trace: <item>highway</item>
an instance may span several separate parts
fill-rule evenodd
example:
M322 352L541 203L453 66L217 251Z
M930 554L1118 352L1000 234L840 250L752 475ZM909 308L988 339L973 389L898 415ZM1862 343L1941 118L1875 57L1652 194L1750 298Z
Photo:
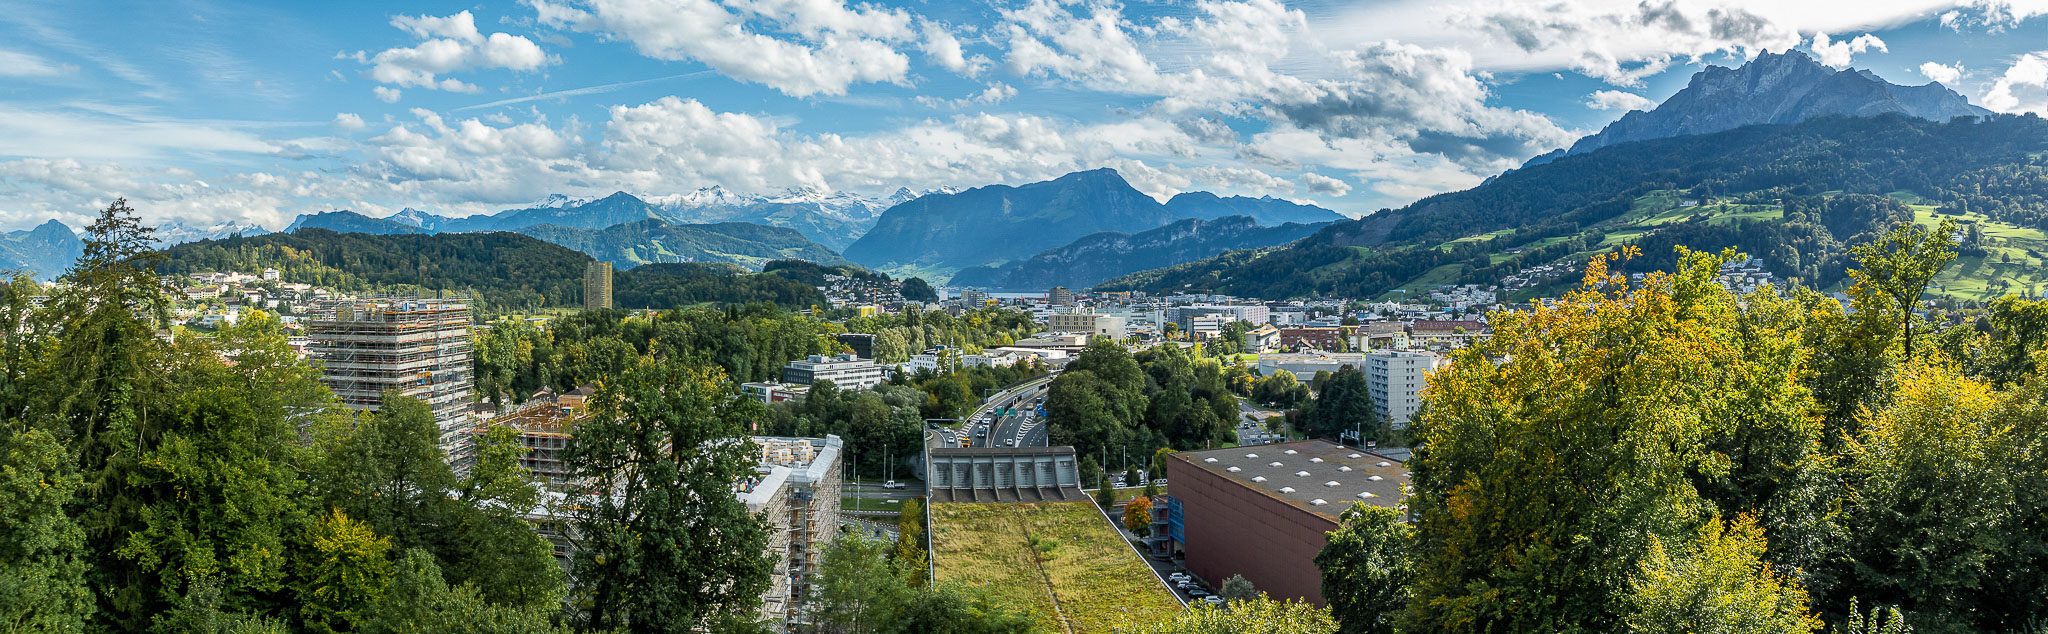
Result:
M984 447L1023 446L1046 446L1048 442L1047 426L1042 418L1037 417L1035 400L1045 395L1045 389L1057 373L1025 382L1005 390L991 398L971 416L968 425L961 428L971 435L987 420L993 419L986 435L973 438L973 446ZM1006 416L997 416L998 411L1012 408L1016 413Z

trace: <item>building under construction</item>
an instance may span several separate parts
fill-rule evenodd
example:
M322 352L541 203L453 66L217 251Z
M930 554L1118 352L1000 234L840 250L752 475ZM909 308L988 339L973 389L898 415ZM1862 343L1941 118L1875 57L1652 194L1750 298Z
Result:
M386 392L392 391L424 401L433 411L445 457L460 469L467 467L471 449L472 353L469 306L459 300L396 298L346 299L315 307L306 324L308 356L322 367L323 380L344 405L357 410L378 411Z
M777 631L808 631L809 611L804 604L810 596L822 562L823 550L838 532L840 508L839 464L842 442L838 436L821 438L793 438L753 437L763 454L753 479L739 483L739 498L771 524L770 556L777 561L769 591L763 594L762 613L770 622L783 624Z
M519 463L538 481L550 487L561 487L570 482L570 470L563 460L575 427L590 416L588 401L593 392L592 388L585 387L557 396L550 393L541 394L511 413L491 419L487 424L473 428L470 433L482 435L497 427L509 427L518 433L517 443L523 448Z

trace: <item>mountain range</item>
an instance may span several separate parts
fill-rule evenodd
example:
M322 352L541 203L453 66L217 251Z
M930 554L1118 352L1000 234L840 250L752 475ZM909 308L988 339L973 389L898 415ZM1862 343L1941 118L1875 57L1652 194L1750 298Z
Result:
M1271 198L1220 197L1204 192L1181 194L1163 204L1135 189L1112 168L1071 173L1052 180L1016 186L992 185L958 192L926 195L888 209L871 230L843 251L847 258L870 268L943 280L959 271L981 267L1000 267L1024 254L1062 247L1088 236L1104 232L1132 234L1155 229L1184 218L1213 219L1239 214L1263 223L1342 220L1343 216L1322 208ZM979 272L952 284L993 281ZM1093 271L1115 266L1106 262Z
M1913 87L1893 84L1864 69L1830 69L1797 50L1780 53L1765 52L1736 69L1713 65L1693 75L1687 86L1650 111L1631 111L1596 133L1579 139L1568 149L1535 157L1528 164L1540 164L1562 156L1581 154L1619 143L1722 131L1748 125L1796 123L1825 115L1869 116L1894 113L1943 122L1960 116L1991 116L1993 112L1969 103L1965 97L1935 82Z
M1248 216L1227 216L1211 220L1188 218L1139 233L1103 232L1085 236L1067 245L1041 252L1028 259L1011 262L999 267L975 267L959 271L949 283L955 286L984 287L1005 290L1040 290L1051 287L1088 288L1106 280L1137 271L1164 267L1209 257L1228 250L1267 247L1288 243L1315 232L1330 222L1311 224L1290 223L1269 227Z
M870 198L848 193L828 193L811 189L795 189L774 195L740 195L715 186L675 195L641 198L621 191L601 198L579 198L555 194L531 204L486 215L453 218L410 208L381 219L346 210L300 215L286 231L304 228L324 228L342 232L382 234L419 233L468 233L494 231L516 231L544 224L579 229L599 229L651 219L675 225L741 222L792 229L835 251L843 249L873 225L884 209L920 195L902 187L887 197Z

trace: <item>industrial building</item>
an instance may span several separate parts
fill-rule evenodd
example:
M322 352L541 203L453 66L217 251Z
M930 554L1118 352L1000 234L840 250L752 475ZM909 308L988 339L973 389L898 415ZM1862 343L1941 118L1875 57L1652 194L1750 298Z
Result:
M593 261L587 264L583 282L584 304L586 309L608 309L613 307L612 294L612 278L613 268L611 262Z
M750 511L766 519L771 525L769 552L776 562L769 590L763 595L762 613L770 622L783 624L779 631L805 631L809 612L803 603L811 596L825 548L838 532L841 488L838 470L843 444L838 436L821 438L754 437L762 452L755 478L740 484L738 496Z
M380 410L385 393L392 391L424 401L433 410L443 456L460 470L465 470L470 459L472 419L469 412L473 394L469 307L460 300L380 298L345 300L315 307L304 323L307 335L307 354L321 369L323 381L343 404L358 411Z
M929 499L934 503L959 502L1032 502L1075 501L1087 499L1080 487L1079 473L1073 446L1051 447L1004 447L940 448L928 450L927 481Z
M841 390L858 390L870 388L886 380L886 370L871 360L862 359L852 354L831 355L810 355L807 359L791 362L782 370L782 382L804 385L811 385L820 380L828 380Z
M1184 557L1187 570L1212 585L1238 574L1275 599L1299 599L1322 605L1321 574L1314 560L1327 543L1327 533L1336 529L1342 512L1354 503L1402 508L1409 472L1398 460L1320 440L1173 453L1167 471L1173 482L1163 513L1158 513L1151 545L1157 554L1177 553Z
M1441 358L1430 352L1389 350L1365 354L1367 384L1377 413L1395 429L1405 428L1421 402L1421 395L1426 386L1426 374L1438 367Z

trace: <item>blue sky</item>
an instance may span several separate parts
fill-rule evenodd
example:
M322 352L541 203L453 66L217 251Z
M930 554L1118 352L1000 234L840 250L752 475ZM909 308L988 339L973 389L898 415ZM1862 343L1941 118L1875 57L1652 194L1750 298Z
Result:
M169 0L149 3L6 2L0 8L0 228L20 229L54 217L75 225L115 196L126 196L151 220L252 222L279 229L298 213L347 208L382 216L408 206L456 216L514 207L551 193L668 195L713 185L762 194L797 187L878 195L897 189L1032 182L1083 168L1113 167L1154 197L1194 190L1302 199L1355 216L1470 185L1677 91L1702 64L1736 65L1759 50L1801 49L1832 66L1868 68L1899 84L1940 80L1980 105L2007 112L2048 112L2048 2L2033 0L1802 2L1727 0L1608 2L1229 0L1117 3L1066 1L850 3L833 0L527 0L522 2L292 3Z

